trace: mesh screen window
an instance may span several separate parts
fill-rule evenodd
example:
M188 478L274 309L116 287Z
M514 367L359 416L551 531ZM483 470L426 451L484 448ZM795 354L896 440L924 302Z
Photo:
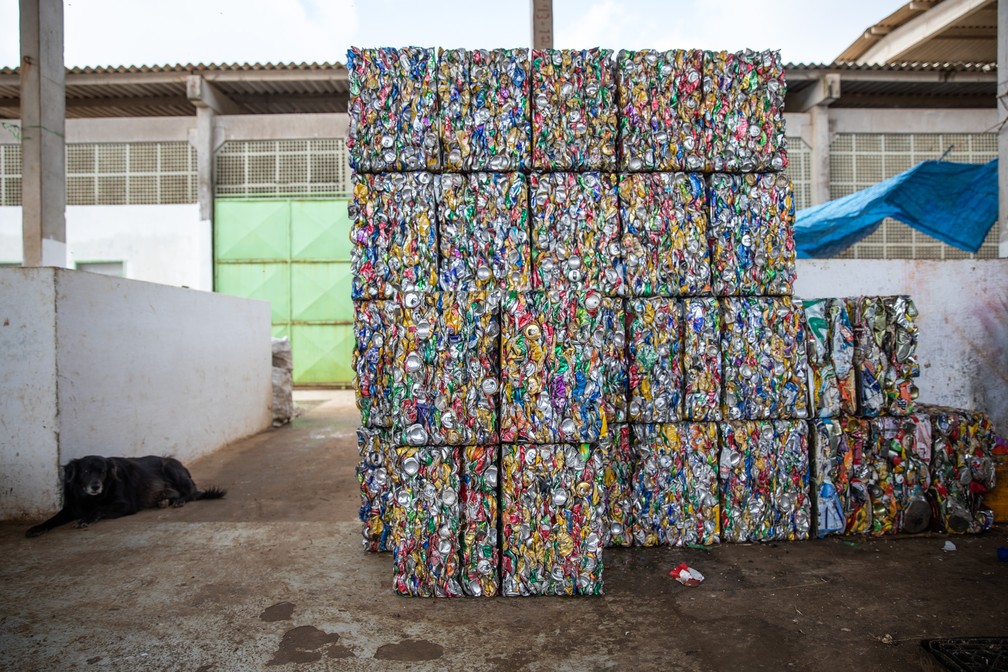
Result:
M228 141L217 151L215 162L215 193L217 197L238 196L248 198L293 195L300 196L309 195L347 197L351 192L348 154L344 138L324 139L272 140L266 141Z

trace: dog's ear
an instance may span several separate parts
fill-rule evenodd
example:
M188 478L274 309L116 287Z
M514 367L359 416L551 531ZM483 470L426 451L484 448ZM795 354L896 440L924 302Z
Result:
M63 469L63 474L64 482L68 483L72 482L76 474L76 460L72 460L66 464Z

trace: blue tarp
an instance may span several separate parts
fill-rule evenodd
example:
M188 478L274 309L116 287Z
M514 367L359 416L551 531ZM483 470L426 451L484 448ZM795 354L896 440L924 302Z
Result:
M798 258L833 256L872 233L885 217L891 217L943 242L969 252L976 253L998 216L997 159L985 164L969 164L939 161L926 161L894 177L848 196L796 212L794 234Z

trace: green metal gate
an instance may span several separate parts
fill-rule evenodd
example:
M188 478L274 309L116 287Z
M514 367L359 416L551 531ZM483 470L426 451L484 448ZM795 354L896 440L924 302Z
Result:
M351 285L349 223L346 199L218 199L215 203L214 240L214 262L215 290L222 293L269 301L272 306L273 336L290 336L294 361L293 381L297 385L348 385L352 383L353 308L350 296Z

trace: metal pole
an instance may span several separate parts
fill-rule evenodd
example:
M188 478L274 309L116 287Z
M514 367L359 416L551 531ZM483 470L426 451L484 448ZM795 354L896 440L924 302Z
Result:
M553 49L553 17L552 0L530 0L531 8L531 18L532 48L538 50Z
M998 47L998 60L997 71L998 75L997 102L999 119L998 148L999 221L1000 225L999 244L999 257L1008 259L1008 0L998 0L998 29L997 33Z

